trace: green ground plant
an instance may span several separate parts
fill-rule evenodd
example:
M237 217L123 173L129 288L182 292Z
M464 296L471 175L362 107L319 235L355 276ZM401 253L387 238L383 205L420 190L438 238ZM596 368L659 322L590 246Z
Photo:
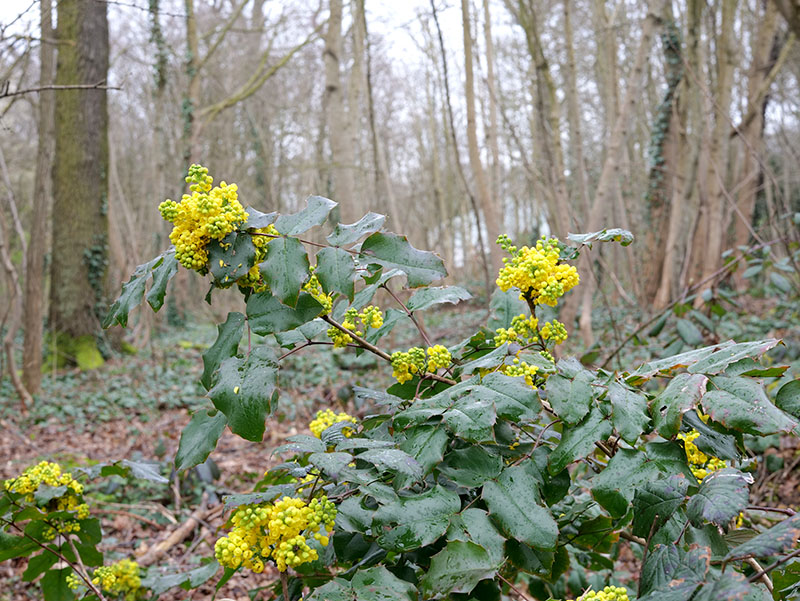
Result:
M284 459L247 493L225 497L229 526L202 567L168 581L142 577L136 594L156 596L167 584L193 587L220 572L218 589L238 572L261 572L272 562L281 575L273 593L284 601L463 600L538 599L710 601L800 599L800 514L749 505L752 463L745 454L745 436L797 435L800 412L800 382L785 382L771 399L763 383L777 373L760 359L781 341L723 342L615 370L588 368L571 356L555 362L552 350L569 335L554 311L558 301L580 278L572 262L585 244L634 241L629 231L613 230L570 236L569 246L551 238L518 248L504 235L497 241L507 253L486 326L449 348L430 338L418 315L439 304L464 302L470 294L458 286L431 286L447 274L439 256L413 248L403 236L383 231L384 217L371 212L353 225L336 224L325 238L310 229L325 226L335 202L313 195L303 210L293 215L266 214L240 205L235 185L214 185L205 168L190 168L191 195L161 204L161 216L173 223L172 248L136 270L104 322L126 326L131 311L145 299L155 311L162 307L168 283L182 265L211 280L207 300L224 289L236 290L246 298L246 313L230 312L204 357L201 381L211 402L194 414L183 432L174 465L179 472L205 462L225 428L258 445L279 408L283 362L311 347L331 346L330 353L372 354L396 380L389 388L354 387L355 398L373 410L362 419L322 409L310 426L312 435L294 435L275 451ZM7 529L27 530L56 497L15 498L13 480L0 511ZM76 584L83 599L129 594L91 587L92 577L74 583L74 560L54 577L48 566L41 570L46 598L72 599L48 593L49 582ZM31 536L3 534L0 559L29 554ZM416 329L420 346L383 349L387 334L397 327ZM634 575L620 569L623 548L631 550L640 572ZM394 287L402 280L415 293L403 303ZM373 304L379 289L394 303L386 309ZM259 337L274 337L277 345L258 343ZM70 543L75 532L56 535Z

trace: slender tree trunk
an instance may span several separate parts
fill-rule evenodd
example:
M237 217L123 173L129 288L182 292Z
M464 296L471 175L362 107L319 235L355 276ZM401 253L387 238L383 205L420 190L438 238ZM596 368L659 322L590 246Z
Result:
M488 251L490 260L490 270L494 275L499 269L501 264L499 248L494 243L500 233L500 222L496 200L492 198L481 159L478 145L475 100L472 46L471 23L469 8L469 0L462 0L462 25L465 59L465 84L468 150L470 166L473 173L487 232Z
M63 332L73 337L98 334L98 314L106 308L104 299L108 245L108 123L107 94L105 89L57 90L55 98L55 152L53 190L53 247L51 269L50 323L54 332ZM109 50L107 4L90 0L60 0L58 7L58 23L57 36L60 41L55 82L59 85L82 84L90 85L107 80Z
M499 221L504 230L505 205L502 199L501 170L498 134L498 121L497 108L498 98L497 83L495 73L495 57L494 44L491 27L490 0L483 0L484 35L486 48L487 78L489 119L487 133L488 143L492 159L490 173L490 188L491 196L498 205L500 210Z
M185 5L186 39L186 60L185 69L188 81L182 108L183 119L184 161L184 174L189 166L198 161L198 153L196 135L196 115L200 102L200 86L199 67L200 63L197 27L194 5L194 0L184 0Z
M48 247L49 235L47 220L52 194L52 169L54 146L54 90L43 90L39 95L38 118L38 141L35 173L31 235L26 258L24 314L23 383L31 394L38 393L41 385L45 274L44 258ZM51 0L40 0L41 35L40 52L40 88L53 84L55 60L54 46L47 41L53 39Z

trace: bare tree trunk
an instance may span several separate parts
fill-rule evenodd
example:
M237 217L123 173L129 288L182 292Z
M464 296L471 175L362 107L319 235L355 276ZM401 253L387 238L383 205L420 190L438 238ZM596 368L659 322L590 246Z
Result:
M54 90L43 90L39 96L38 119L38 141L34 182L33 209L30 240L26 257L24 310L23 382L30 394L38 394L41 384L43 328L45 281L45 269L44 260L49 240L47 220L52 194L52 168L54 148ZM40 88L53 84L55 60L54 46L47 41L53 39L51 0L40 0L41 35L40 52Z
M492 198L481 159L478 145L475 100L472 46L471 23L469 8L469 0L462 0L462 25L465 59L465 95L467 118L467 128L468 150L470 166L473 173L487 232L491 272L496 273L501 265L499 248L493 243L501 232L496 199Z
M354 157L354 150L348 137L348 129L347 124L348 116L344 106L341 82L340 65L342 50L342 22L343 4L342 0L330 0L330 9L324 54L326 88L325 93L327 110L326 114L332 160L332 170L334 198L339 204L340 220L347 222L353 221L358 217L354 199L354 179L353 175Z
M185 93L182 110L183 115L184 163L184 171L197 161L196 118L196 112L199 108L200 102L200 85L201 81L199 75L200 63L197 26L194 8L194 0L184 0L186 17L186 61L185 70L188 77L188 83Z
M498 118L497 111L498 95L495 71L495 57L494 44L491 27L490 0L483 0L484 35L486 48L487 78L489 119L487 133L488 143L492 159L490 173L490 188L491 196L498 205L500 210L499 223L504 229L505 208L502 199L500 154L498 136Z

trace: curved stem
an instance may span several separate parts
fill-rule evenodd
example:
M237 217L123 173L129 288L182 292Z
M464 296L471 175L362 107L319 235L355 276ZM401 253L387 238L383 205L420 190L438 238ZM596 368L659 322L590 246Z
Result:
M386 283L385 283L380 286L385 289L389 294L402 308L417 328L426 344L429 348L434 345L431 342L430 338L424 328L419 322L414 315L394 292L390 289Z

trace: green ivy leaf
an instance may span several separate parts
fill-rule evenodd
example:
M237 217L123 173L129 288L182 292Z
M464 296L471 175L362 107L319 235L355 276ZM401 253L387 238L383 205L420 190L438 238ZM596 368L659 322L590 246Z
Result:
M693 374L681 373L674 377L663 392L653 399L651 406L651 410L655 427L661 436L667 439L674 437L680 429L683 414L692 409L696 406L706 389L708 378L701 374Z
M457 449L448 453L444 463L439 470L442 474L457 484L469 488L474 488L480 486L485 482L498 477L503 468L503 462L501 457L483 446L473 445L463 449Z
M572 380L559 374L554 374L548 378L545 387L548 401L558 416L568 424L575 424L581 421L589 411L593 397L593 391L590 383L593 379L591 373L586 371L580 371Z
M227 317L225 323L217 326L218 332L217 338L213 344L203 355L204 370L200 382L207 390L211 387L213 376L223 361L236 355L244 329L245 316L237 312L230 312Z
M655 532L668 521L684 502L689 485L688 480L680 475L673 475L667 478L645 483L643 486L636 488L633 501L633 523L632 528L634 535L644 538L648 538L650 531Z
M280 215L275 222L275 227L279 233L285 236L296 236L305 232L315 226L321 225L327 220L329 212L338 204L330 200L320 196L309 196L306 200L307 206L297 213L290 215Z
M248 298L246 311L249 326L254 333L263 336L270 334L288 331L302 326L310 322L321 314L323 310L322 305L308 293L304 292L300 293L295 307L290 307L283 304L269 292L264 292L253 294ZM301 335L302 340L306 340L306 337Z
M446 547L431 558L431 566L420 582L421 589L428 598L440 598L452 593L469 593L481 580L493 578L497 570L497 564L493 562L488 553L484 548L472 542L453 541L447 543Z
M388 269L399 269L406 274L409 287L414 288L427 285L446 276L447 272L440 257L431 252L418 250L409 243L406 237L390 233L374 233L365 240L361 247L361 255L367 262L379 264Z
M386 216L379 214L370 211L356 223L347 225L339 223L335 227L332 233L327 236L328 243L334 246L346 246L352 244L362 237L380 230L385 222Z
M498 479L486 482L483 489L482 496L492 517L501 527L507 536L525 543L535 548L547 550L555 550L558 534L558 528L548 509L540 505L539 485L535 477L522 465L505 469Z
M295 307L302 286L308 278L309 268L309 260L302 243L295 238L280 237L269 243L266 260L261 264L262 273L272 292L282 303L291 307Z
M254 264L256 249L249 234L233 231L220 241L212 240L208 247L208 266L215 285L223 288L231 285L241 277L245 275Z
M184 470L203 463L216 447L219 438L227 424L227 418L223 413L213 410L199 409L192 417L189 423L182 431L178 449L174 462L176 471Z
M648 415L647 398L643 395L632 390L616 382L609 384L608 397L612 407L612 419L614 427L628 444L635 445L640 435L649 427L650 419Z
M463 288L456 286L447 286L445 287L429 287L418 291L410 298L407 304L407 308L411 311L421 311L436 305L445 303L458 304L459 302L468 300L473 297L468 291Z
M549 470L551 474L556 474L563 470L566 466L577 460L588 456L595 447L595 443L606 439L612 434L612 424L596 406L583 421L577 425L566 429L562 434L559 444L549 457Z
M785 519L776 525L746 542L733 548L725 557L725 561L739 560L749 556L762 557L768 557L776 555L794 546L800 537L800 512Z
M426 492L407 498L396 498L392 503L383 506L375 513L375 521L380 525L378 543L381 547L389 551L406 552L432 544L445 533L452 517L461 509L460 497L454 492L437 485Z
M152 270L152 277L153 281L151 287L146 296L146 300L155 313L163 306L167 286L170 280L174 277L178 270L179 264L174 254L174 249L171 249L162 254L163 261Z
M316 256L317 265L315 272L323 289L326 293L339 292L352 301L354 297L354 283L356 275L355 263L351 254L339 248L328 247L319 251Z
M749 499L749 485L753 480L752 476L746 475L736 469L726 468L706 476L703 481L698 492L692 496L687 505L687 515L695 527L701 527L706 520L718 526L723 526L727 524L743 510L747 507Z
M723 376L714 376L711 381L716 389L708 391L702 398L702 404L705 411L715 421L729 428L755 435L767 435L782 432L789 432L798 425L770 402L762 386L758 382L746 378Z
M261 442L265 429L265 417L272 412L272 399L275 388L278 365L273 352L266 347L256 347L247 358L230 357L222 363L214 380L214 386L209 392L209 396L217 409L226 415L231 431L245 439L255 442Z

